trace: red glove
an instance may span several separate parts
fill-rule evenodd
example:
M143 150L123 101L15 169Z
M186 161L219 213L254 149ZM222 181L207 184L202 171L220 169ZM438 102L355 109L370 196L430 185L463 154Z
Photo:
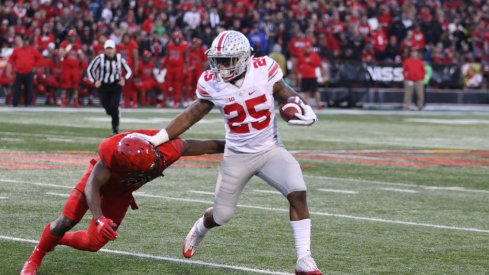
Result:
M118 225L111 220L103 216L102 216L98 218L96 222L97 226L97 232L102 236L112 241L114 241L118 236L117 232L114 230L117 226Z

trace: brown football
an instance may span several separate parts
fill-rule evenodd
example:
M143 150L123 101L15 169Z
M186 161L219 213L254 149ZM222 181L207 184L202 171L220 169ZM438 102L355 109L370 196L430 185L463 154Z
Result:
M299 105L300 99L300 98L295 96L293 97L289 97L286 103L285 103L280 106L280 114L283 120L287 122L292 119L297 119L295 115L296 113L303 114L304 114L304 112L303 108Z

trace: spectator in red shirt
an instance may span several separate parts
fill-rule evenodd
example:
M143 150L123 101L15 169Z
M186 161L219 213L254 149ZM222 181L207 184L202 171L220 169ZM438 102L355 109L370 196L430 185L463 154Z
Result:
M44 23L43 25L41 34L35 39L37 40L36 42L40 51L42 51L48 49L49 44L55 42L55 38L51 31L50 24L48 23Z
M405 110L409 110L412 102L413 90L417 91L416 92L417 98L417 104L418 110L422 110L424 107L424 88L423 81L426 73L425 68L423 61L419 58L419 54L417 50L412 49L410 53L410 57L405 59L403 63L403 69L405 92L403 108Z
M311 97L315 98L316 102L317 109L321 109L325 106L320 102L320 94L316 92L318 83L317 84L316 70L321 64L319 55L313 51L312 44L309 42L305 42L304 53L300 55L298 59L296 68L296 72L299 78L299 82L301 83L302 92L304 93L307 104L310 104L310 99Z
M38 50L29 45L28 39L24 40L22 36L18 35L16 38L16 43L19 47L14 48L12 55L10 56L9 63L7 66L7 76L11 76L12 66L15 68L15 77L13 89L13 108L18 106L21 93L21 86L24 85L25 91L24 105L27 107L31 105L32 98L33 78L33 70L34 66L42 57Z

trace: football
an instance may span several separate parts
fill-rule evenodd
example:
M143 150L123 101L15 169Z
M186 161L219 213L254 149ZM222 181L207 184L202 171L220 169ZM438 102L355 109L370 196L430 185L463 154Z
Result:
M301 100L299 97L295 96L288 98L287 102L281 105L279 110L280 112L281 118L287 122L292 119L296 119L295 113L304 114L304 110L303 109L299 104Z

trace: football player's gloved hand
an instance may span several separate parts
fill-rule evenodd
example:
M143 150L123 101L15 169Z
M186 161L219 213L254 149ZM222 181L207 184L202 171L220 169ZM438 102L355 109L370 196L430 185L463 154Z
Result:
M299 104L302 108L304 111L304 115L296 113L295 115L298 119L289 120L288 123L289 125L298 126L310 126L314 124L318 121L318 119L316 115L310 106L306 104L301 100L300 99Z
M97 231L100 235L109 240L114 241L118 236L117 231L116 233L115 229L118 225L111 220L103 216L102 216L98 218L96 222L97 226Z

